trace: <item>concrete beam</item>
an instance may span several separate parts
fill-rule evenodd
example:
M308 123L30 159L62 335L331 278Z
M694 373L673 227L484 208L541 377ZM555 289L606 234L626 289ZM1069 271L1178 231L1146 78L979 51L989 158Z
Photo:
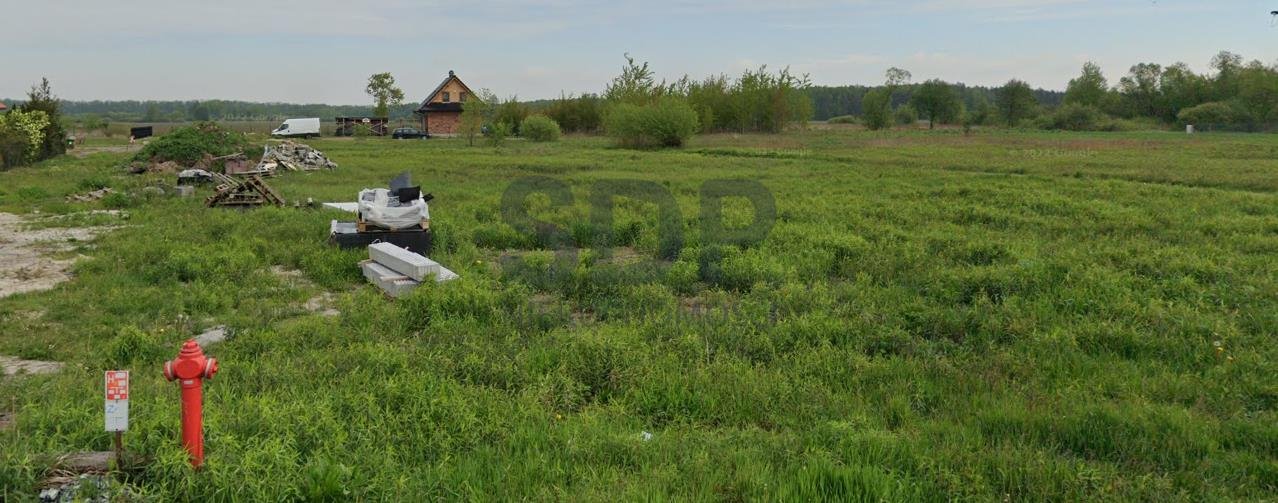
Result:
M442 268L439 264L419 254L409 251L390 243L383 242L373 244L368 247L370 259L392 270L417 281L423 281L427 276L434 275L439 276Z

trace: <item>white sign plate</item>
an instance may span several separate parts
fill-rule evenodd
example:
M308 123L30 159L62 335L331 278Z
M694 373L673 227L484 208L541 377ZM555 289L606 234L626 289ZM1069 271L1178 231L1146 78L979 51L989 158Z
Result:
M129 390L129 371L105 371L105 431L110 432L123 432L128 430Z

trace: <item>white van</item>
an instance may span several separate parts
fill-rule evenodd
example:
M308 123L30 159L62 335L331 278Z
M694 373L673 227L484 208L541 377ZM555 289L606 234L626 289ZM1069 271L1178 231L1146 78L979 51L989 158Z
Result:
M287 119L276 129L270 135L280 137L316 137L320 136L320 118L298 118L296 119Z

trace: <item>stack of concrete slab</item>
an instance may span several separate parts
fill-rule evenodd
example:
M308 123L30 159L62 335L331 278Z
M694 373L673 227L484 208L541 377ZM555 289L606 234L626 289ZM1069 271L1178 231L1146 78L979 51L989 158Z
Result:
M428 258L390 243L383 242L373 244L368 247L370 260L361 262L363 273L370 282L378 286L391 297L398 298L409 293L423 282L431 278L440 283L457 279L457 274Z

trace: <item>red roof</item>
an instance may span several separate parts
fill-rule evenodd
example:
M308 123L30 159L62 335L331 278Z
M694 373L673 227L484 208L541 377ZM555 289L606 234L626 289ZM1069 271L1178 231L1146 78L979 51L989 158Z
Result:
M0 102L0 110L6 110L7 108L7 106L2 102Z

